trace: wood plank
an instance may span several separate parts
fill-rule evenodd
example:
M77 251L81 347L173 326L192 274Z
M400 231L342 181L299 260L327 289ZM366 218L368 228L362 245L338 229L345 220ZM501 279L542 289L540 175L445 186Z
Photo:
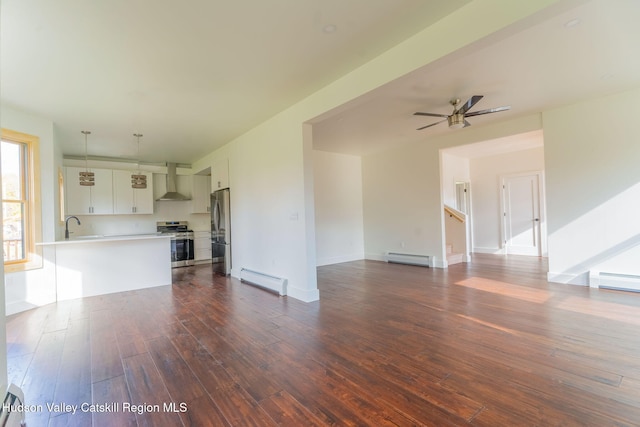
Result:
M161 377L150 355L146 353L129 357L123 360L126 380L131 398L131 404L136 406L130 406L125 402L122 409L127 412L134 412L139 426L177 426L181 424L180 416L176 413L164 411L164 405L173 402Z
M92 311L90 315L91 329L91 336L90 340L91 346L91 375L92 383L99 382L111 378L123 375L122 361L120 355L116 338L112 326L114 322L114 318L109 310Z
M63 402L69 405L80 405L91 402L91 356L90 335L89 318L75 320L70 322L66 333L59 374L54 397L54 402L59 403Z
M91 425L92 421L91 414L87 412L83 412L79 410L76 413L64 412L51 417L49 421L48 427L85 427Z
M286 391L281 391L260 402L260 406L271 416L278 425L295 427L304 425L307 426L323 426L326 424L316 416Z
M212 427L230 427L232 426L226 419L208 395L204 395L194 400L182 402L186 412L181 412L180 415L185 426Z
M153 360L165 383L174 402L194 401L205 394L205 393L197 378L193 373L172 344L169 338L164 337L146 341L146 345Z
M107 426L130 427L135 427L137 424L135 413L130 411L125 411L123 403L132 401L127 387L127 383L124 375L97 382L92 384L92 399L91 403L96 406L91 408L92 424L95 427Z
M446 270L396 265L372 261L357 261L318 268L321 302L305 303L245 286L233 278L212 275L208 265L176 269L172 286L109 295L45 306L7 318L8 377L22 385L29 402L82 401L159 405L158 410L139 414L134 411L91 413L91 420L66 413L44 411L28 414L28 425L257 425L426 425L439 426L554 425L633 426L640 417L640 336L634 316L640 317L640 295L546 283L546 260L530 257L474 255L472 263L455 265Z
M24 394L25 401L39 409L33 412L27 412L25 418L27 425L47 425L50 413L45 405L54 401L54 396L58 378L58 373L64 346L64 339L67 332L63 330L53 332L43 333L21 386Z

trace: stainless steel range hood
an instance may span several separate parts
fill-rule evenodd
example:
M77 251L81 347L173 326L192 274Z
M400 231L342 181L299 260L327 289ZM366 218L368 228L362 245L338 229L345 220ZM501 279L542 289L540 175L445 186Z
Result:
M161 197L155 200L160 201L180 201L191 200L191 198L182 194L177 192L177 182L176 163L167 163L167 192Z

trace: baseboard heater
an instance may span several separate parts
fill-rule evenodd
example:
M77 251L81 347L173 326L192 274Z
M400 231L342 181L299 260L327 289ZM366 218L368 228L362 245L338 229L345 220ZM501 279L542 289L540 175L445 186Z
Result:
M413 265L429 267L430 265L430 256L424 255L413 254L394 252L387 252L385 255L386 262Z
M15 427L25 426L25 411L23 407L24 405L24 395L21 389L12 383L8 389L4 399L0 413L0 426Z
M591 271L589 274L589 283L590 287L599 288L606 288L618 290L623 290L627 291L640 292L640 276L623 274L611 273L596 271Z
M260 272L243 268L240 270L240 277L241 281L255 286L276 292L282 296L287 295L287 279L278 277Z

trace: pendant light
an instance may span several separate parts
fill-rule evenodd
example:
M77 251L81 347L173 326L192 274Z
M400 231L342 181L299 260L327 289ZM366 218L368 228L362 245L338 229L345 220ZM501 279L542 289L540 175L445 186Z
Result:
M80 132L85 135L85 171L79 171L79 184L82 186L95 186L95 178L94 173L89 171L88 168L87 142L87 136L92 132L84 130Z
M141 174L140 169L140 161L139 157L140 153L140 138L144 135L136 133L132 135L137 138L137 164L138 168L136 173L131 175L131 183L133 189L147 189L147 175Z

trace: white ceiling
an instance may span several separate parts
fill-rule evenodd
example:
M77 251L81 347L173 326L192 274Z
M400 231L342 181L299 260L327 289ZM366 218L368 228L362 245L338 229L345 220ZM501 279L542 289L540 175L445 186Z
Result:
M392 47L470 0L233 0L191 0L187 3L168 0L120 0L98 1L66 0L3 0L1 4L1 91L2 103L53 119L65 155L83 155L84 137L79 131L89 129L89 154L96 156L136 158L136 144L132 133L142 133L140 158L145 161L190 163Z
M579 4L563 11L545 10L525 28L510 28L490 40L482 40L477 43L386 85L375 91L323 115L314 126L314 149L358 155L367 154L412 142L428 142L430 138L450 132L468 132L471 128L450 131L446 122L420 131L415 129L442 119L412 115L417 111L450 114L452 110L449 100L457 97L464 101L473 95L485 96L471 111L509 105L512 110L468 118L473 127L543 111L547 109L623 90L640 85L640 26L637 21L640 16L640 0L595 0L588 2L565 2L559 6ZM473 150L462 150L457 154L472 157L494 152L497 146L506 144L504 140L486 147L487 152L479 151L483 145L476 145Z
M482 157L493 156L501 154L543 147L544 141L542 129L511 136L482 141L474 143L452 147L445 150L447 154L469 159Z
M65 155L83 155L84 145L81 130L90 130L89 155L135 159L136 155L135 133L142 133L140 158L144 161L191 163L283 109L371 59L464 4L470 0L238 0L234 1L192 0L188 3L165 0L93 1L69 0L3 0L1 4L0 89L3 103L53 119ZM640 24L640 0L567 0L534 18L455 53L323 115L314 121L314 149L361 155L451 132L444 123L419 132L415 129L432 122L431 118L412 116L415 111L450 113L452 96L465 100L475 94L486 96L471 111L509 104L512 110L468 119L475 126L516 117L640 85ZM580 21L574 27L565 25L576 18ZM331 24L337 31L326 31Z

